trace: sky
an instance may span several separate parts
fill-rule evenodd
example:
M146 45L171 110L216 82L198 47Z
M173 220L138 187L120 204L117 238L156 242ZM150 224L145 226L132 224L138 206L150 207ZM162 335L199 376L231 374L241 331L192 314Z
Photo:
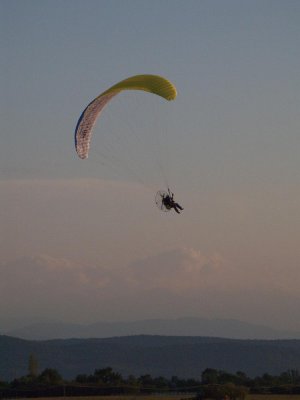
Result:
M78 323L180 317L232 318L300 332L300 135L299 111L300 97L300 2L296 0L199 0L195 1L159 0L0 0L1 59L0 134L0 321L52 320ZM120 95L104 111L95 128L89 158L81 161L74 150L74 129L82 111L90 101L113 84L129 76L146 73L164 76L176 84L178 95L174 102L167 102L154 95L132 92ZM184 210L180 215L160 212L154 202L155 192L170 186Z

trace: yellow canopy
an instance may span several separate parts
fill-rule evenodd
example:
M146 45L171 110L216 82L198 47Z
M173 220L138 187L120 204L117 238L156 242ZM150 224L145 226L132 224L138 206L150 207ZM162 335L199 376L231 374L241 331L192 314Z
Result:
M164 78L156 75L137 75L121 81L108 89L97 97L86 107L78 121L75 132L75 146L79 157L83 159L88 157L91 137L93 128L104 107L108 104L110 100L120 92L126 90L140 90L152 93L162 97L168 100L174 100L177 95L176 87L171 82Z

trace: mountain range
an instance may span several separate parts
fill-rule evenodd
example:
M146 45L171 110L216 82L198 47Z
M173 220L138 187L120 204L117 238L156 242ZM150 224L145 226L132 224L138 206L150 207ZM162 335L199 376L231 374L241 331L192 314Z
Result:
M0 374L1 380L10 380L27 374L29 357L32 353L38 362L40 372L46 368L55 368L66 379L73 379L79 374L92 374L95 369L102 368L109 366L126 377L131 374L138 376L150 373L153 377L160 376L168 377L175 376L183 378L200 378L204 369L209 368L221 369L233 373L241 370L251 377L268 373L277 375L290 369L300 370L300 340L241 340L221 338L177 336L152 336L144 335L120 337L101 339L74 339L39 341L32 341L1 335L0 340Z
M152 319L137 321L125 322L99 322L91 324L74 324L58 322L45 322L26 324L20 326L13 329L4 329L0 327L0 334L8 335L25 339L34 340L64 339L71 338L101 338L119 336L138 335L142 334L147 335L197 336L203 336L218 337L240 339L300 339L300 332L292 332L281 330L277 330L266 326L254 324L232 319L181 318L176 319Z

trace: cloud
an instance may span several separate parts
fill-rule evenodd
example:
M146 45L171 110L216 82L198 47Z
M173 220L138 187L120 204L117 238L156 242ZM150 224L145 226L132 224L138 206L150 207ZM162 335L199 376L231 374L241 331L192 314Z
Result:
M221 256L217 254L210 256L206 256L199 251L191 248L183 247L164 252L157 255L136 261L128 267L129 279L133 286L140 287L147 289L161 289L178 292L199 288L211 280L220 270L223 261Z
M295 293L291 294L283 290L279 291L270 285L267 274L261 277L261 284L257 286L251 274L241 279L242 272L232 266L219 254L206 255L197 249L182 247L163 252L112 268L101 263L79 262L75 260L44 255L19 258L12 261L0 264L0 312L3 317L24 316L35 316L72 322L93 322L99 320L117 320L190 316L234 318L280 326L283 319L288 326L299 329L295 317L300 306L300 297Z
M2 315L44 315L48 317L80 321L85 320L114 319L193 315L241 318L245 320L248 316L254 322L264 322L266 315L275 320L297 319L296 305L300 308L299 291L300 274L299 263L299 226L296 219L296 196L290 204L289 213L278 211L286 199L279 200L276 191L265 197L274 199L266 209L263 198L230 193L227 198L207 194L198 199L192 193L184 199L185 211L180 215L160 213L154 205L153 194L140 185L94 179L79 180L1 181L0 217L2 233L0 237L0 310Z
M108 298L113 295L110 291L115 290L114 283L114 272L104 266L78 262L73 260L45 255L19 258L12 261L0 264L0 312L3 317L33 316L71 321L83 321L87 319L93 320L95 316L100 314Z
M43 254L29 257L24 257L0 264L0 298L3 311L8 308L18 313L27 312L44 313L52 309L53 314L55 309L60 315L62 311L68 312L72 309L73 315L76 310L94 309L95 304L115 303L116 299L123 298L125 303L133 298L138 298L142 293L157 291L163 295L170 294L182 293L199 287L220 269L222 262L220 256L216 255L208 257L193 249L183 248L173 250L139 260L126 266L125 264L114 268L108 267L100 263L80 262L64 258L59 258Z
M183 248L169 251L139 260L129 265L123 265L116 268L110 268L100 264L80 262L64 258L58 258L43 254L18 259L0 264L0 270L2 277L0 284L2 296L16 290L23 293L27 291L29 295L37 291L42 291L44 295L65 295L69 293L87 290L92 295L103 296L113 290L117 290L125 292L143 288L147 290L154 289L161 289L173 291L188 290L203 284L204 280L209 280L220 268L223 260L217 254L209 257L194 249ZM96 293L99 288L102 292Z

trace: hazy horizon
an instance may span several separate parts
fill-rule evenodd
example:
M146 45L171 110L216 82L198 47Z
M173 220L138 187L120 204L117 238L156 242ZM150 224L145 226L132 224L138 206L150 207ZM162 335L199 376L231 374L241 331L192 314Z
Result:
M296 331L270 327L265 324L260 324L234 319L209 318L186 316L175 318L162 318L115 320L101 320L85 322L80 322L49 319L41 317L6 319L0 319L0 335L6 335L27 340L43 340L76 338L80 339L103 338L134 336L146 336L209 337L248 340L300 340L300 331Z
M101 320L129 320L191 316L207 318L230 318L287 330L300 331L300 162L299 154L300 54L300 3L294 0L198 1L93 0L37 1L1 0L1 19L3 72L0 77L2 92L0 103L1 120L0 175L0 317L5 319L45 317L50 320L85 323ZM90 156L87 160L79 160L74 149L74 128L83 109L96 96L119 80L139 73L150 73L165 76L177 85L178 97L172 104L145 93L125 95L105 110L95 129ZM154 203L154 195L167 181L185 210L180 214L159 212Z

